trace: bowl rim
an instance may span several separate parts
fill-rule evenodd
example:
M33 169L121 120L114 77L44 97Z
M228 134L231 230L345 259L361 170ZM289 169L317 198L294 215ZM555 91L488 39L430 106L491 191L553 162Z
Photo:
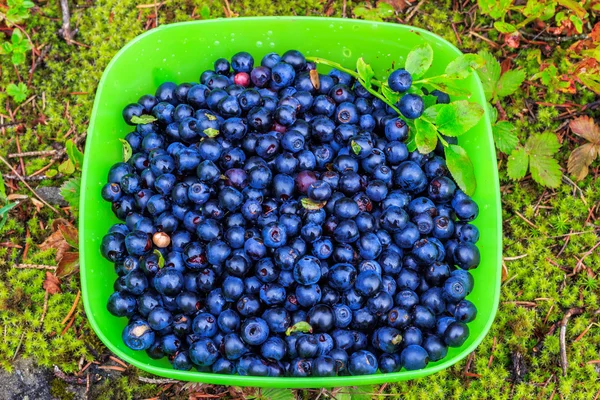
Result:
M475 338L473 342L451 358L422 370L408 371L404 370L392 373L378 373L373 375L299 378L291 377L271 378L267 377L232 375L225 375L195 371L184 371L147 364L125 353L107 337L95 319L90 299L86 292L88 276L84 265L86 258L84 242L88 234L81 228L86 216L85 204L87 197L86 189L82 190L79 206L80 210L79 222L80 232L79 239L82 265L80 270L81 286L84 308L89 322L95 333L108 349L125 361L147 372L184 381L194 381L214 384L259 387L284 388L300 388L356 386L408 380L427 376L443 370L453 365L475 350L483 340L489 331L498 309L501 283L502 235L502 215L498 171L494 168L490 179L496 193L495 218L498 222L496 233L496 245L499 252L496 261L495 291L492 311L485 325ZM242 20L249 20L265 22L286 20L290 21L301 20L334 23L349 23L365 25L391 25L406 29L421 35L429 41L433 40L442 43L458 56L463 54L457 47L443 38L427 30L408 25L341 18L284 16L248 17L232 19L219 18L210 20L190 21L162 25L138 35L119 50L107 65L98 84L89 124L88 131L94 132L100 106L99 99L105 87L104 83L119 58L138 42L165 30L172 29L194 24L227 24ZM489 144L494 148L489 112L485 106L484 123ZM89 151L86 151L82 168L83 173L90 168ZM476 76L476 86L481 98L485 98L481 81ZM82 173L81 188L87 187L87 174ZM93 141L94 135L86 144L86 149ZM494 153L492 162L496 163L496 157Z

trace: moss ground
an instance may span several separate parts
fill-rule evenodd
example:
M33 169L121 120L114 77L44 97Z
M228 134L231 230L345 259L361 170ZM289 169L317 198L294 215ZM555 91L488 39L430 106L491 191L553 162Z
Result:
M598 317L600 251L590 251L598 242L600 187L596 168L575 188L567 182L556 189L546 189L528 178L516 183L506 176L506 157L499 158L503 199L505 277L498 314L490 334L471 356L448 370L426 378L372 388L375 393L413 399L526 398L596 399L600 394L600 333ZM58 2L37 1L31 17L22 24L43 57L30 78L31 52L24 64L14 68L8 55L0 56L0 89L19 81L28 84L30 101L19 107L4 91L0 91L1 154L63 148L65 141L85 134L96 86L106 64L125 43L154 24L155 7L138 7L144 2L129 0L105 0L95 1L70 1L71 19L77 44L68 45L58 34L62 17ZM62 372L51 383L51 394L57 398L74 398L73 385L85 385L86 374L76 375L89 361L119 368L87 325L82 304L78 304L71 329L62 322L74 303L79 285L77 275L61 280L61 293L49 295L45 308L44 270L14 268L18 264L55 265L55 249L42 251L37 247L49 236L51 223L58 217L46 207L38 208L30 201L25 201L12 212L0 234L0 366L10 372L14 359L27 358L44 368L58 367ZM555 62L561 74L569 71L564 52L569 43L559 46L551 42L549 50L540 45L523 43L519 50L497 47L498 32L478 28L491 26L492 22L473 10L475 3L456 8L451 1L425 1L409 22L439 34L466 51L488 49L501 59L512 58L512 66L525 69L528 79L539 70L542 63ZM563 107L535 105L539 100L549 104L570 104L574 109L597 100L593 92L582 89L575 94L552 90L528 80L513 96L500 101L510 120L517 125L520 139L539 132L556 132L563 145L559 157L562 166L577 142L564 129ZM268 0L213 1L199 0L170 0L158 9L159 24L195 19L231 16L272 15L315 15L342 16L343 1L297 0L272 2ZM90 397L113 399L149 398L166 394L188 398L198 393L222 393L222 388L140 382L136 370L105 370L94 364L86 370L92 374ZM561 370L558 326L568 309L582 307L583 314L572 317L566 329L566 348L569 364L565 376ZM24 158L25 173L29 175L50 163L50 157ZM6 180L9 194L31 194L16 180ZM52 178L31 184L58 187L65 178ZM298 397L315 398L314 392L298 391ZM473 30L489 38L490 43L468 33ZM600 113L592 108L584 112L598 120ZM456 23L458 35L448 28L448 20ZM348 1L346 7L348 15L356 3ZM241 398L239 393L231 390L226 396ZM10 174L5 165L0 165L0 172ZM20 163L12 157L13 167ZM406 18L400 11L399 20Z

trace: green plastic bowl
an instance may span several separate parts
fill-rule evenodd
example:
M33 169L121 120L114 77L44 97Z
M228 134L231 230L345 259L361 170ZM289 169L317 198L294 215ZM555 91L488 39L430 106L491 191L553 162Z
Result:
M212 68L214 60L220 57L230 58L235 52L248 51L259 61L266 53L297 49L307 55L325 57L353 69L357 58L362 57L373 66L378 76L384 76L394 61L401 61L414 46L427 42L434 48L434 62L429 73L441 74L447 64L462 53L443 39L427 31L402 25L343 19L288 17L261 17L256 18L222 19L165 25L137 37L120 50L107 67L98 86L87 137L80 202L80 234L81 280L84 304L89 322L102 342L121 359L148 372L175 379L225 385L285 388L311 388L374 384L419 378L442 370L454 364L472 352L485 336L493 321L499 301L501 269L501 208L495 152L488 113L460 142L473 160L478 187L474 198L480 206L480 214L475 224L480 230L481 265L473 272L475 287L469 298L478 307L478 316L469 326L471 334L462 347L451 349L443 360L431 363L423 370L360 376L292 378L288 377L274 378L216 374L174 370L166 359L152 360L143 351L137 352L126 347L120 338L127 319L112 316L105 308L116 277L112 264L101 257L99 247L102 239L111 225L118 222L109 205L99 196L111 165L122 160L122 147L119 140L132 130L122 119L121 112L126 104L136 101L142 94L153 93L158 85L165 81L197 81L201 72ZM464 81L473 94L471 99L486 107L482 85L475 75Z

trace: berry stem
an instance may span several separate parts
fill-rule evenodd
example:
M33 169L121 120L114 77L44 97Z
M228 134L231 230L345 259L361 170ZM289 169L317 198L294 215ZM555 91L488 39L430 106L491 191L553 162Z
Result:
M318 57L306 57L307 61L316 62L314 63L326 65L346 73L352 76L359 81L360 78L357 72L350 69L344 67L340 64L329 60ZM378 80L373 78L370 83L379 87L383 84Z

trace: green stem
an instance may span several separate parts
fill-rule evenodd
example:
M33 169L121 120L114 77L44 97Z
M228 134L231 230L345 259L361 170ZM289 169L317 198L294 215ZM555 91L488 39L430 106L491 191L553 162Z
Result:
M318 57L306 57L306 60L320 64L326 65L336 69L344 72L352 76L359 81L359 76L357 72L350 69L344 67L340 64L329 60ZM380 87L382 84L379 80L375 79L371 79L371 84L375 85Z

